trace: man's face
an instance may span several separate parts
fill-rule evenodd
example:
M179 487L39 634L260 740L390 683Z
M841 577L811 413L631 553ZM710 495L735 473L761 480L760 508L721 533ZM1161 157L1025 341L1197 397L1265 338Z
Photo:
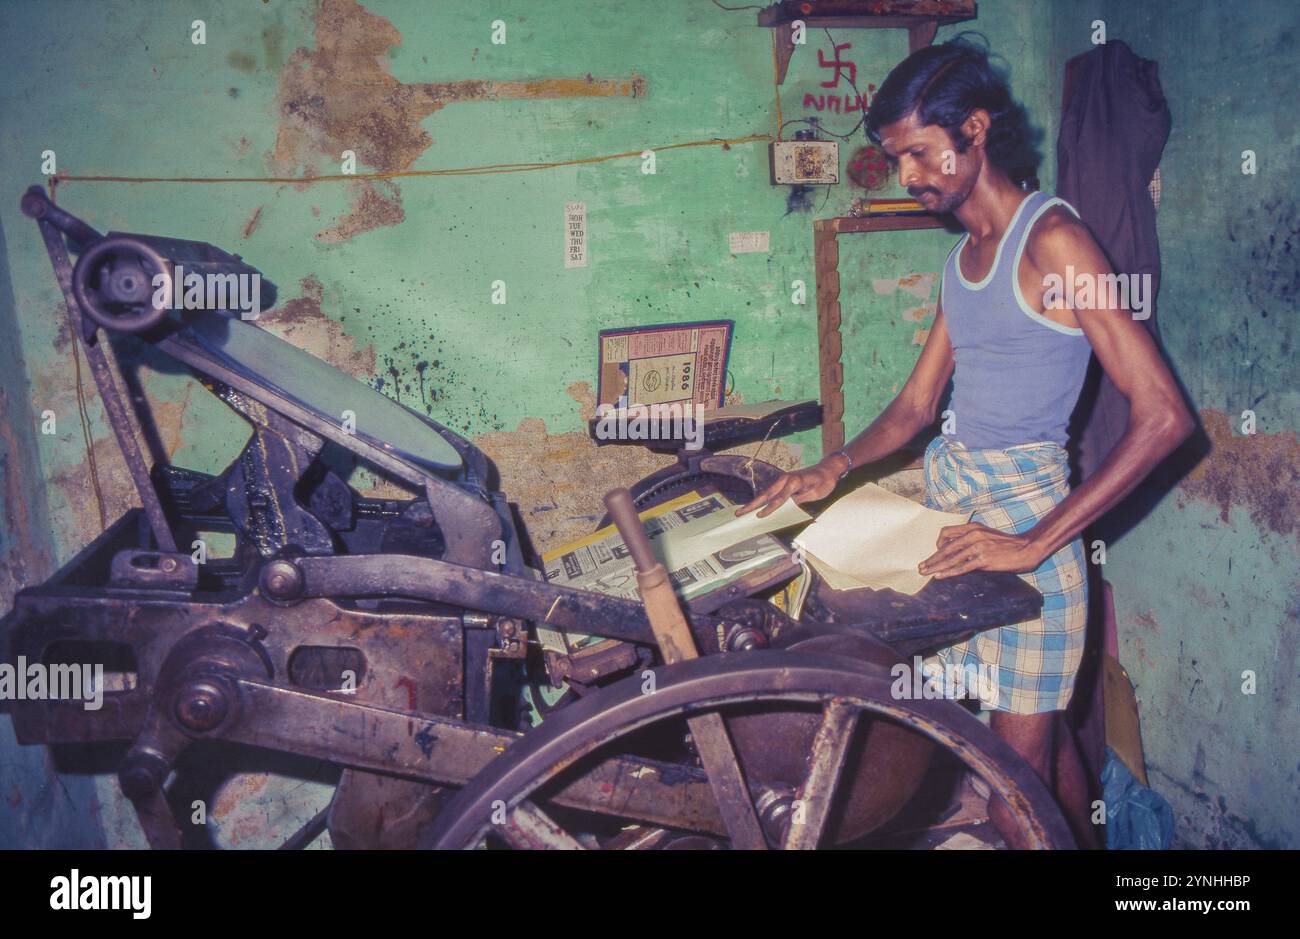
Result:
M920 125L913 114L881 129L881 145L886 154L898 167L900 184L928 211L942 213L952 212L965 201L973 190L982 164L982 148L975 144L968 146L965 153L959 153L945 129L937 125Z

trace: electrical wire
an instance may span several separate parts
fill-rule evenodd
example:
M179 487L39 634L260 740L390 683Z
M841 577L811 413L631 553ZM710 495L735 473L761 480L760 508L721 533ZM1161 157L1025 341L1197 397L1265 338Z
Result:
M72 356L74 364L76 396L86 455L102 533L108 528L106 510L90 428L90 421L87 408L79 354L81 341L74 327L73 331Z
M840 139L849 140L859 127L863 127L863 131L864 137L866 137L865 126L865 119L868 109L867 103L856 85L856 83L851 77L847 79L854 92L860 105L861 115L858 122L849 133ZM823 27L824 31L834 51L836 45L835 41L828 28ZM841 135L833 134L831 135L839 137Z
M493 165L435 170L411 170L348 174L330 174L306 177L138 177L111 175L58 174L54 179L60 182L193 183L208 184L249 183L282 184L307 184L321 182L372 180L435 176L475 175L495 173L523 172L597 163L626 158L638 158L647 150L662 152L675 149L720 145L727 147L734 144L773 140L770 134L752 134L743 137L731 138L713 138L647 148L625 152L564 161Z
M847 134L843 134L837 133L826 128L821 123L819 119L813 118L800 118L787 120L783 126L796 123L806 123L812 125L820 132L836 138L847 140L852 138L857 129L857 125Z
M860 127L864 127L867 105L854 80L849 77L848 81L861 105L862 116L848 133L838 133L825 127L818 118L801 118L791 119L781 124L778 130L778 141L785 126L794 123L807 123L813 125L818 131L841 140L851 140L857 132ZM828 29L824 30L834 49L835 42Z
M819 132L835 138L847 141L852 140L859 128L865 128L864 122L867 111L867 104L852 78L847 78L848 82L852 88L861 106L862 116L848 133L838 133L824 126L818 118L798 118L782 121L779 92L779 85L776 86L776 103L778 127L776 140L782 141L784 128L790 124L803 123L811 125ZM777 52L776 48L775 29L773 32L774 80L777 66L776 61ZM823 28L834 49L835 41L828 28Z

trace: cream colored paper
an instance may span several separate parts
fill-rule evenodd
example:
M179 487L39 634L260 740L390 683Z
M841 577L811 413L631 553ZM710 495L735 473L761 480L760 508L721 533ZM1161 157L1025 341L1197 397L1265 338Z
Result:
M838 570L816 557L805 552L805 556L809 564L832 589L839 591L867 588L868 585Z
M733 509L727 509L681 527L670 533L669 537L661 539L663 559L671 571L675 570L715 553L765 534L811 521L812 517L791 500L787 500L776 511L761 519L755 511L736 518Z
M931 576L918 573L917 568L921 562L935 553L939 531L945 527L967 523L970 516L935 511L874 484L867 484L835 502L793 541L833 589L886 588L914 595L930 581Z

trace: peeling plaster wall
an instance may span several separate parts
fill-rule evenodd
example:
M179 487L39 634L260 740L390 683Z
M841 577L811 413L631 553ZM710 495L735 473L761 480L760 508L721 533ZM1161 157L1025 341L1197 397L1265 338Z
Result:
M1140 56L1156 60L1174 123L1161 163L1162 197L1158 215L1163 277L1156 313L1168 355L1200 418L1210 447L1203 459L1184 457L1170 462L1182 479L1146 518L1110 548L1104 576L1115 586L1121 657L1137 688L1150 781L1176 809L1176 846L1217 848L1300 847L1300 662L1300 584L1296 522L1300 388L1296 369L1295 312L1300 283L1300 227L1296 198L1300 138L1289 103L1300 80L1300 8L1287 0L1185 4L1172 16L1166 5L1068 0L1054 8L1055 74L1068 58L1088 50L1093 20L1105 20L1108 38L1125 40ZM1243 149L1256 150L1258 174L1240 172ZM1256 435L1242 434L1242 411L1257 413ZM1242 694L1245 671L1256 674L1256 694Z

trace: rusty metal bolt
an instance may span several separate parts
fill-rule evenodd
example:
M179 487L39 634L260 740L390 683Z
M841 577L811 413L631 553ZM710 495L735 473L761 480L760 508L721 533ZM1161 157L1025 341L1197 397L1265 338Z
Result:
M119 771L118 778L123 793L128 799L137 800L148 798L161 789L170 768L166 760L155 752L133 752L129 755L125 764Z
M291 599L299 593L303 585L301 572L291 561L280 559L270 563L263 569L262 580L262 586L265 592L274 599Z
M225 690L216 682L206 679L197 679L182 688L175 699L174 712L177 719L185 728L197 732L204 732L212 730L221 724L231 710Z
M734 632L728 637L727 646L727 651L751 651L767 647L767 639L761 632L751 627L742 627Z
M794 815L794 793L783 788L774 789L764 788L755 805L764 832L772 844L777 845L782 843L789 831Z

